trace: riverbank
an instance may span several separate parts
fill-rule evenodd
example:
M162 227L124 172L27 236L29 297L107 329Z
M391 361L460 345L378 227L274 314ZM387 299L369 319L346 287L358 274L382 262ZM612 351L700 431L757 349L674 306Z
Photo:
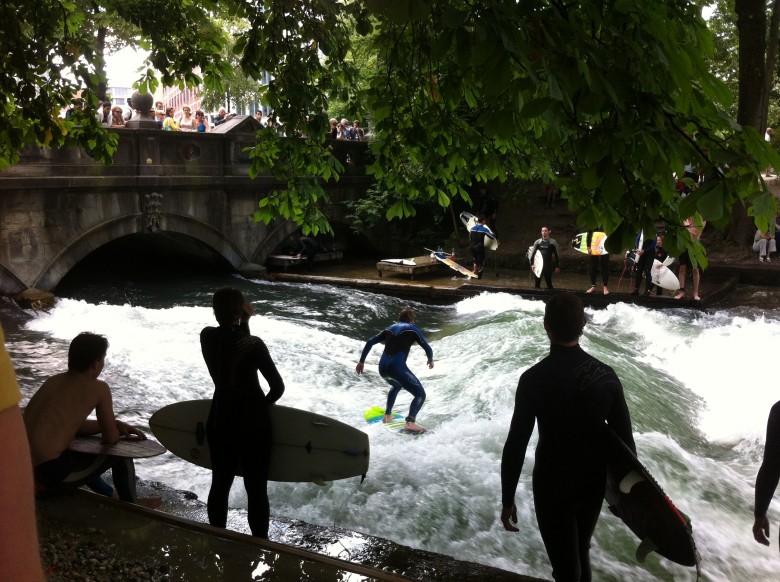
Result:
M375 580L385 582L425 581L448 582L545 582L539 579L404 546L384 539L334 527L323 527L273 516L269 540L261 540L241 531L247 519L242 511L231 510L228 530L208 526L206 518L205 504L187 492L173 490L162 484L142 481L139 485L140 496L160 496L164 502L158 511L106 498L81 489L71 495L38 500L39 531L42 559L50 582L80 581L113 582L118 580L202 582L230 580L236 582L261 579L268 582L290 582L294 580Z

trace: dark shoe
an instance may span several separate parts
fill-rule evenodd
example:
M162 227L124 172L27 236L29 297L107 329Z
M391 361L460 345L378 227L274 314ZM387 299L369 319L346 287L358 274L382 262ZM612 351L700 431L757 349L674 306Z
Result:
M631 291L630 295L637 296L639 295L639 289L633 289L635 290Z

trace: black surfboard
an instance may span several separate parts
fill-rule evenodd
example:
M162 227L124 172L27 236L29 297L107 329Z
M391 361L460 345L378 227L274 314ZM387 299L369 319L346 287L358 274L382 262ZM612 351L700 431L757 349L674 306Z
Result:
M690 519L676 507L649 472L641 463L630 449L611 428L605 427L608 437L608 474L605 498L612 513L623 521L641 541L636 553L637 559L641 562L653 551L680 565L700 567L700 556L696 548Z

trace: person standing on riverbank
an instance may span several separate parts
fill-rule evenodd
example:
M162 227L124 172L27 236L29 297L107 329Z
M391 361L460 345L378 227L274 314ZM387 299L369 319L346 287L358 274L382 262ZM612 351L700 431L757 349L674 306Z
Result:
M101 434L102 442L110 445L116 443L120 437L147 439L142 431L115 418L111 391L107 383L98 379L104 367L109 342L104 336L84 331L71 341L68 353L68 371L54 376L45 381L32 397L25 409L24 417L36 480L48 492L74 488L85 484L98 493L111 497L113 489L101 479L100 475L111 468L114 483L120 500L137 503L134 463L132 459L113 456L103 456L69 451L69 445L76 436ZM141 504L149 506L159 506L159 499L155 498ZM96 420L87 417L93 410L96 414Z
M517 389L514 410L501 461L502 505L500 519L506 531L519 532L515 497L527 447L535 426L538 421L538 436L533 473L533 495L538 525L556 580L589 582L591 578L589 553L591 541L603 503L607 473L605 421L635 453L630 416L620 381L612 368L589 355L578 344L586 321L583 304L577 296L567 292L552 296L545 306L544 327L550 341L550 354L521 375Z
M270 518L270 508L267 487L271 442L271 423L269 407L283 395L285 386L265 344L260 338L250 334L248 323L254 312L251 303L246 301L242 292L236 288L224 287L213 295L213 312L220 327L205 327L200 336L202 353L215 387L207 425L208 440L212 463L212 481L207 504L209 523L214 526L226 528L229 493L238 470L242 470L248 501L248 522L253 536L267 538ZM262 390L257 375L258 370L270 385L267 396Z
M411 393L413 398L406 421L405 430L415 432L424 432L424 428L416 423L416 417L424 403L426 394L420 381L408 368L406 362L411 347L415 342L423 348L427 356L429 370L434 367L433 352L425 339L421 330L414 324L415 317L411 309L405 308L399 314L398 322L390 326L368 340L362 352L356 371L358 375L363 373L365 360L373 346L380 342L386 345L379 363L379 373L391 386L388 396L383 422L392 422L392 411L398 393L403 389Z
M542 276L544 278L548 289L553 289L552 277L553 269L556 273L560 272L559 262L558 243L550 237L550 229L544 225L541 229L541 237L534 242L529 256L532 272L533 270L534 257L537 252L541 253L544 261L542 274L539 278L534 275L535 283L535 288L540 288Z
M485 225L486 219L485 215L480 215L476 224L469 230L470 249L474 258L474 262L473 271L477 278L481 280L486 259L485 238L486 236L493 240L497 236Z

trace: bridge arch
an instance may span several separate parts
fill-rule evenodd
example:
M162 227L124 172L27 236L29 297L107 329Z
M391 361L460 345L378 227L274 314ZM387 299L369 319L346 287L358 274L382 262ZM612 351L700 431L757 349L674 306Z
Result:
M102 246L127 236L139 234L151 237L175 234L194 239L224 259L233 269L237 269L248 261L237 246L218 230L207 224L186 216L173 214L162 214L160 223L163 228L156 232L150 232L143 227L141 214L134 214L119 217L100 223L64 247L40 274L33 286L41 290L52 292L64 277L77 263Z

